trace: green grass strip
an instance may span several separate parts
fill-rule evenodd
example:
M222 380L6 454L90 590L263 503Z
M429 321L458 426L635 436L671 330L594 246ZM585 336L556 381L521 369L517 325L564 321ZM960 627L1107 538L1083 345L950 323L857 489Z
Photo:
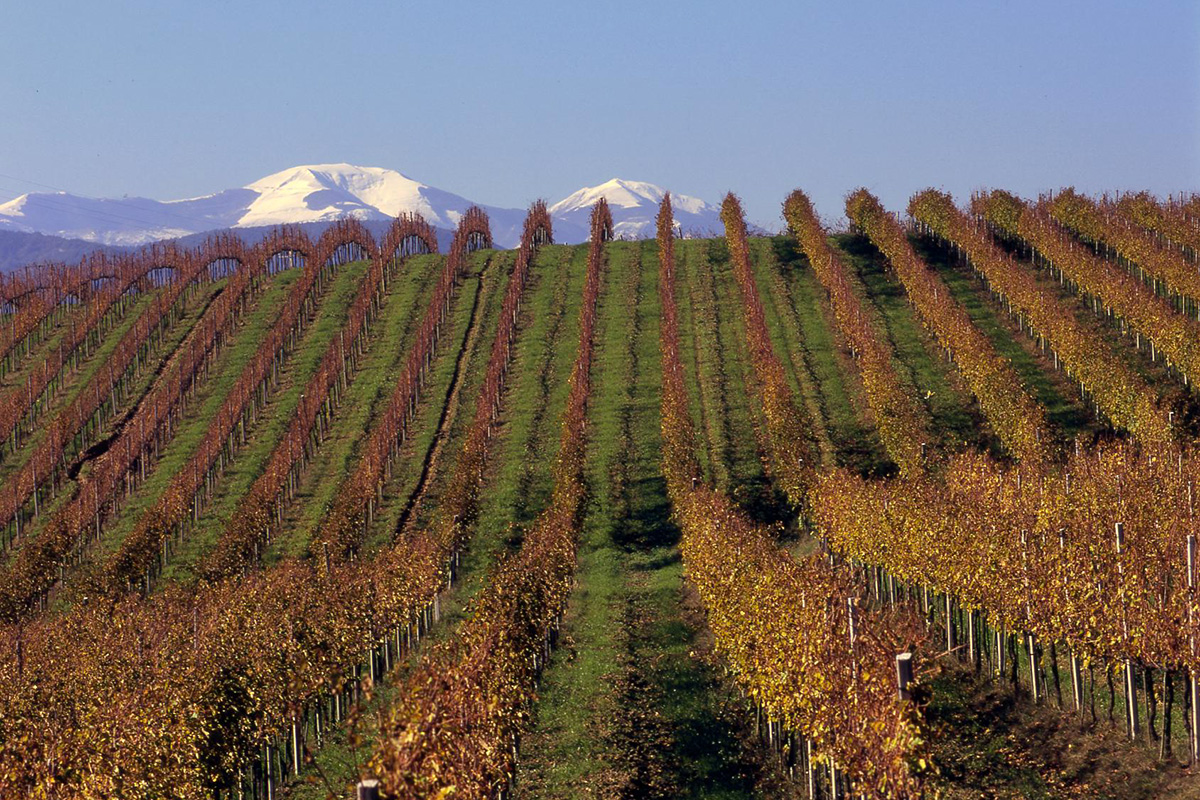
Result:
M659 462L661 454L658 269L654 242L610 244L609 272L601 295L589 419L588 483L592 493L582 530L577 587L566 615L558 646L544 675L532 729L523 737L516 798L755 798L758 766L741 748L740 732L730 725L729 701L706 662L697 657L697 629L684 603L683 574Z

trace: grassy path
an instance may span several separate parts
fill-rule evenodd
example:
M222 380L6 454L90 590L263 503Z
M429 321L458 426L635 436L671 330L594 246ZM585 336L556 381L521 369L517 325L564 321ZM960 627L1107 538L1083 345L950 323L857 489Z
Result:
M553 486L552 463L559 446L560 420L566 401L569 373L573 364L579 333L578 319L585 273L586 247L551 246L539 250L522 315L528 314L528 325L514 354L501 421L505 438L495 448L497 472L490 490L481 496L477 532L507 531L510 546L518 546L523 530L547 504Z
M690 307L690 313L681 316L682 332L684 349L694 352L694 364L687 377L703 422L702 441L707 443L711 475L719 485L755 517L778 518L779 512L765 473L757 434L759 424L757 407L751 400L753 375L747 360L741 304L724 240L681 240L676 247L681 280L680 308Z
M701 466L708 481L727 487L730 479L728 472L728 444L722 420L724 415L723 381L719 380L721 367L721 347L716 320L715 298L712 293L711 281L700 279L707 271L702 268L708 257L703 249L679 246L676 254L681 286L687 295L680 303L681 350L684 354L685 378L690 390L692 415L698 420L698 430L703 434L699 454Z
M463 291L462 311L467 321L457 342L449 371L444 380L444 391L436 394L431 407L441 406L433 432L420 465L415 486L392 527L394 537L398 538L410 534L414 529L414 511L425 499L449 441L449 432L452 422L457 416L462 401L463 373L469 354L477 348L480 337L481 320L495 282L486 280L484 275L491 263L490 258L483 271L470 277Z
M701 620L688 604L669 506L660 469L660 368L656 255L653 242L610 244L609 269L600 301L591 404L588 473L591 496L583 525L576 590L564 620L558 645L544 677L534 723L524 738L516 791L520 798L725 798L756 796L761 768L741 747L734 700L727 694L702 656Z
M875 307L882 331L890 342L900 374L923 404L932 423L931 428L938 440L937 444L944 453L951 454L967 447L1001 452L1001 448L982 415L964 380L953 365L946 360L935 338L923 325L918 314L908 301L901 283L888 267L886 259L865 236L839 236L838 244L856 271L869 305Z
M813 429L810 434L817 445L823 465L832 466L836 461L836 450L831 431L822 391L815 374L815 359L809 339L805 335L791 289L783 278L776 250L777 241L770 239L757 237L749 239L751 265L754 272L757 288L764 307L766 324L773 344L796 398L812 421Z
M787 521L791 515L775 492L766 471L764 459L766 455L765 420L758 397L757 378L749 359L742 300L725 239L707 241L708 278L712 283L722 358L721 371L724 415L723 424L729 446L730 494L753 518L763 521Z
M421 478L427 458L432 463L432 449L441 444L443 451L456 456L474 413L473 402L453 410L444 408L447 397L453 394L456 370L460 395L472 398L481 385L501 305L513 264L512 252L474 254L469 274L459 292L450 315L451 327L439 344L424 396L411 427L412 433L401 447L390 478L384 486L384 497L368 540L368 548L382 546L395 539L406 512L414 524L422 522L421 511L433 507L441 483L449 479L455 459L434 465L422 489ZM415 502L418 490L423 495L420 503Z
M1157 762L1157 748L1128 742L1121 720L1121 698L1117 698L1117 723L1101 722L1091 723L1057 707L1052 701L1035 706L1023 694L1019 699L1003 681L977 676L961 665L950 665L932 681L926 715L930 726L933 757L940 771L931 790L944 800L963 800L1088 798L1092 800L1199 800L1200 788L1192 770L1180 764Z
M778 267L807 350L824 417L838 465L872 476L887 474L894 469L883 448L865 400L865 392L858 369L838 328L825 290L792 236L779 236L771 240Z

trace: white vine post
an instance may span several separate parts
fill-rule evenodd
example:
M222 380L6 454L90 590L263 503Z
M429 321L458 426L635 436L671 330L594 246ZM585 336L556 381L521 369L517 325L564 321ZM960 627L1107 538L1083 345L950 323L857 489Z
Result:
M1133 660L1127 655L1124 661L1124 667L1126 698L1128 731L1131 742L1137 740L1139 733L1139 722L1137 706L1136 685L1133 670ZM1118 579L1124 575L1122 555L1125 548L1124 526L1123 522L1116 522L1115 528ZM1128 626L1123 594L1117 598L1121 604L1123 633L1127 645L1128 639Z
M947 653L952 654L957 648L957 633L954 618L954 611L951 594L947 592L944 599L946 630L946 639Z
M1083 701L1080 663L1076 646L1072 644L1070 650L1070 667L1074 706L1076 712L1081 714ZM1065 529L1060 529L1058 533L1059 548L1060 554L1064 553L1066 548ZM1064 596L1067 592L1068 588L1067 578L1064 572L1062 584Z
M1029 660L1029 669L1032 700L1036 705L1042 698L1039 689L1039 671L1037 661L1035 639L1033 633L1026 633L1024 638ZM1020 538L1022 549L1022 560L1023 578L1026 597L1026 618L1031 621L1033 617L1030 599L1031 593L1029 575L1028 544L1028 532L1022 529Z
M1200 760L1200 711L1197 707L1197 703L1200 699L1200 681L1197 680L1196 664L1197 644L1194 637L1189 637L1193 664L1188 671L1188 688L1190 703L1191 760L1195 762ZM1189 623L1194 615L1196 584L1196 546L1197 542L1195 534L1188 534L1186 554L1187 562L1187 579L1189 595L1188 609Z

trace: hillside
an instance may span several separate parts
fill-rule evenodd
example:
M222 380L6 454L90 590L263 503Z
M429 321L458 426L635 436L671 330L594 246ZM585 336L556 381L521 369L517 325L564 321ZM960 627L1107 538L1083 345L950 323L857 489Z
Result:
M1193 621L1191 488L1200 415L1188 347L1200 341L1185 251L1163 246L1152 231L1105 224L1091 197L1033 203L999 192L976 196L969 215L937 191L915 194L904 226L863 189L846 200L852 232L830 235L801 191L786 199L786 234L750 237L736 197L716 207L636 182L614 180L507 221L387 171L331 175L314 170L270 176L240 213L244 237L197 237L81 275L62 271L6 305L0 333L0 796L346 797L360 778L379 779L390 796L543 798L858 797L1200 798L1187 702ZM315 216L287 233L269 227L299 202ZM1148 276L1084 236L1143 259ZM516 247L499 248L498 228L517 231Z

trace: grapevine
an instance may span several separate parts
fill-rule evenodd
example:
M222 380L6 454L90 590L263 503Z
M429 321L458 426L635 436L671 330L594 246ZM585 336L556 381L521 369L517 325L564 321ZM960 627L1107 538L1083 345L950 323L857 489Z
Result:
M1137 331L1137 344L1144 335L1149 341L1152 360L1160 353L1181 373L1186 384L1194 381L1200 374L1200 324L1176 313L1168 301L1158 296L1133 276L1081 247L1046 213L1005 192L994 191L988 195L977 195L972 202L972 209L1008 237L1019 237L1037 250L1060 274L1074 283L1080 293L1099 299L1101 311L1108 311Z
M887 257L903 284L924 325L934 333L942 346L951 352L991 426L1011 453L1022 460L1040 462L1050 456L1049 440L1044 412L1024 387L1011 363L1000 355L972 322L964 309L952 296L943 281L917 257L899 223L885 211L877 199L863 188L849 195L846 201L846 214Z
M611 235L613 221L603 198L593 207L578 351L569 381L570 389L562 424L561 444L554 468L554 488L549 506L526 532L520 551L495 569L474 608L474 615L461 627L453 640L432 653L402 686L402 700L389 709L371 767L392 797L418 799L450 792L463 797L490 797L508 785L514 773L517 735L549 649L552 634L571 589L578 524L586 494L583 476L586 440L586 416L595 321L605 243Z
M973 222L954 206L949 196L933 190L928 190L913 196L908 211L925 230L946 239L962 251L975 269L985 277L991 290L996 292L1018 312L1029 328L1053 347L1055 358L1061 360L1067 371L1095 401L1098 407L1116 427L1126 429L1150 445L1169 445L1173 439L1172 424L1166 411L1153 401L1154 393L1146 383L1118 358L1105 343L1086 333L1060 299L1039 284L1034 276L991 242L986 228Z
M902 474L916 474L924 468L925 447L930 438L922 409L902 385L893 363L890 348L879 337L870 322L861 300L850 283L848 269L830 245L807 197L797 189L784 202L784 216L792 232L797 238L815 273L828 292L837 323L858 360L866 393L881 438L889 454L899 467Z
M722 203L722 218L742 299L747 342L757 380L758 394L766 417L773 475L794 507L801 508L820 456L810 440L811 424L797 403L785 376L782 364L775 353L766 324L765 313L750 264L750 257L743 212L739 199L730 192Z
M906 630L900 619L875 610L851 612L857 592L849 573L831 568L820 555L797 561L775 544L772 530L749 522L725 495L700 484L693 423L690 418L679 350L679 330L675 292L673 218L669 195L663 200L658 219L660 266L659 290L663 308L660 341L663 357L662 429L664 442L663 465L675 517L682 531L681 547L686 575L699 591L718 650L728 662L737 681L773 721L815 743L818 752L849 779L856 790L887 798L920 798L924 744L919 719L910 705L896 702L890 667L893 657L916 632ZM732 206L727 206L727 223L736 223ZM852 626L850 613L859 617Z
M1069 188L1053 196L1042 197L1038 203L1059 222L1099 248L1103 246L1137 267L1140 275L1149 279L1155 289L1177 300L1183 309L1192 309L1200 315L1200 271L1180 253L1162 247L1136 224Z

